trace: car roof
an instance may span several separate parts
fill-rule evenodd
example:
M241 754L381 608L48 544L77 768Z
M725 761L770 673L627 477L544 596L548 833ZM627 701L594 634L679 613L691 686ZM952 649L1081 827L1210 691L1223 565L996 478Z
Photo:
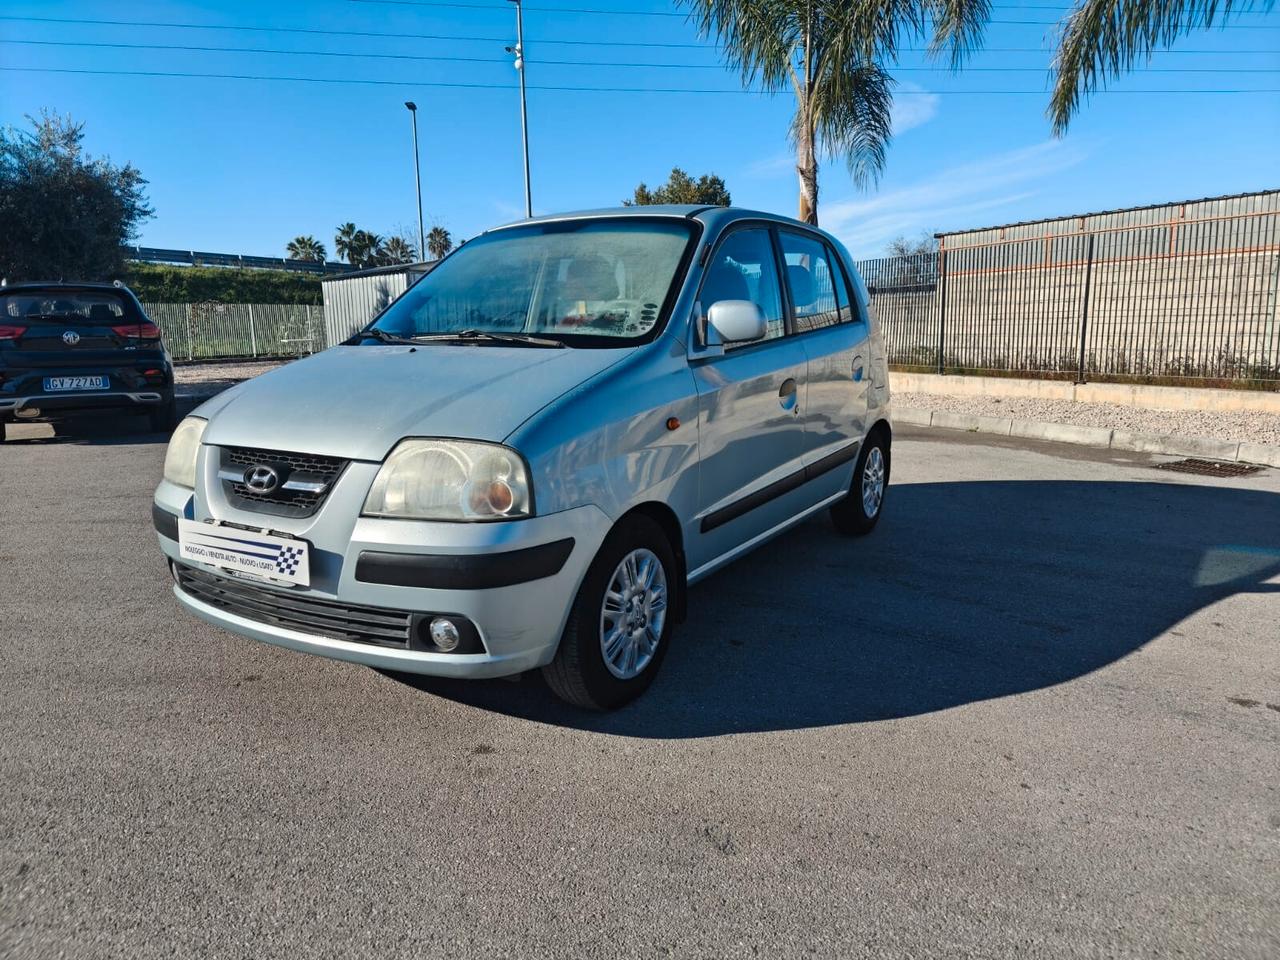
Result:
M741 219L766 220L795 225L807 226L792 218L773 213L732 206L657 204L653 205L635 205L574 211L522 219L493 228L485 233L525 225L583 219L596 219L638 217L659 217L685 219L697 219L708 225L718 224Z

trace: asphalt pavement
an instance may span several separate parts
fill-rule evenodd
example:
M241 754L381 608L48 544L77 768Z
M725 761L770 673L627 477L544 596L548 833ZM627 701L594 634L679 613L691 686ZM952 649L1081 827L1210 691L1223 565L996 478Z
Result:
M817 518L701 583L658 681L641 701L613 715L583 714L557 703L538 680L409 684L367 669L289 652L224 633L179 611L150 524L150 496L163 462L163 437L98 431L62 438L28 426L0 449L0 956L27 957L1173 957L1276 958L1280 941L1280 470L1225 481L1153 469L1167 459L924 430L899 434L884 521L869 538L844 540Z

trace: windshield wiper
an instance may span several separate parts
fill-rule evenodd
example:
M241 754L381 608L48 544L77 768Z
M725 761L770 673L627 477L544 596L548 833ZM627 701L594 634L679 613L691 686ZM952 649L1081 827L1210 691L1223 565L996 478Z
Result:
M413 338L415 342L438 342L442 341L465 342L485 342L540 347L563 348L567 345L558 340L514 333L492 333L470 329L450 333L418 336Z
M416 341L398 336L378 328L369 328L358 332L345 341L345 345L354 345L364 338L370 337L386 344L411 345Z

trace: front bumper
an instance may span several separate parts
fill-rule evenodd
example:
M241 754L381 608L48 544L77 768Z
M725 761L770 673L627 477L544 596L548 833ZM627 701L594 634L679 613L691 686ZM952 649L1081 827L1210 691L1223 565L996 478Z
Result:
M586 571L611 526L606 514L592 506L524 520L498 523L449 523L362 518L347 523L348 533L334 529L333 512L344 504L337 488L313 523L219 508L219 519L269 528L308 539L312 544L312 586L308 589L259 585L282 596L429 614L449 614L467 618L479 633L483 653L445 653L351 641L249 617L214 605L175 586L174 593L181 604L203 620L244 636L287 648L386 669L461 678L499 677L546 665L553 658L570 609ZM170 560L225 577L226 571L181 557L176 537L177 517L200 520L191 491L165 482L157 489L153 515L160 546Z

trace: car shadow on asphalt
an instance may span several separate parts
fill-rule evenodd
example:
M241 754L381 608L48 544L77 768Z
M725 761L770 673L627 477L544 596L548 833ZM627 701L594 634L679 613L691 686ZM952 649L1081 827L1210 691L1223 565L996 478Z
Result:
M1280 572L1280 495L1258 491L1172 482L983 481L892 486L881 525L868 537L845 540L822 519L808 522L691 588L688 615L654 684L638 701L614 713L592 714L557 702L535 673L517 683L397 676L421 691L496 712L550 724L633 737L684 738L815 727L907 717L1067 683L1113 663L1150 642L1190 615L1235 592L1280 592L1269 580Z
M15 423L8 426L9 435L3 446L49 446L69 444L98 446L111 445L140 445L167 444L171 432L153 432L144 417L98 418L61 422L53 426L43 423Z

